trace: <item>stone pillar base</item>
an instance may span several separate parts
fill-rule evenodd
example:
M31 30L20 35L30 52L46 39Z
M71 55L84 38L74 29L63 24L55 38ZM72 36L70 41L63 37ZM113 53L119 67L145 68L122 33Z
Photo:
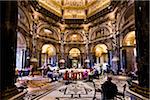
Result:
M149 98L150 93L150 89L141 87L136 83L132 82L132 85L128 88L131 90L134 92L135 92L147 98Z
M7 100L15 95L18 95L16 94L20 93L17 89L17 87L15 86L11 87L10 87L1 92L2 100Z

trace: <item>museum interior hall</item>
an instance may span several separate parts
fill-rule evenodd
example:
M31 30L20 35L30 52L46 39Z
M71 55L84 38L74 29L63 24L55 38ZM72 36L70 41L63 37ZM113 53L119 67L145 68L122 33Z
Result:
M73 0L13 0L5 1L1 0L0 3L1 10L0 15L1 20L0 31L1 42L0 46L1 50L0 55L1 55L0 76L0 90L1 100L149 100L150 93L149 80L149 24L149 0Z

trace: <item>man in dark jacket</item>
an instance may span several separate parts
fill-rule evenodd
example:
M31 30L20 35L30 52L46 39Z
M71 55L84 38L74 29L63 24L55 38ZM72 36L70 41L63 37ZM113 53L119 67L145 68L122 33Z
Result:
M101 88L102 88L103 99L101 100L113 100L116 95L118 91L117 86L113 83L111 82L112 78L110 77L108 77L106 82L103 83Z

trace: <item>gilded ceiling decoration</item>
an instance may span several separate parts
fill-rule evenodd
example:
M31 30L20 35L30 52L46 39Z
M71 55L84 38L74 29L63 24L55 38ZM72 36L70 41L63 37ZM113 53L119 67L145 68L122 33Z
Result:
M109 6L111 2L111 0L37 0L41 6L48 10L49 11L55 14L64 19L87 19L85 18L89 17L98 12Z

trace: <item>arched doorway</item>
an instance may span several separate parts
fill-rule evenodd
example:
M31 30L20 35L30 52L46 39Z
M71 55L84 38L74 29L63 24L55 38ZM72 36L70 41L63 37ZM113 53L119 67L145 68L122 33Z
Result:
M108 57L107 46L104 44L98 44L94 47L94 51L96 59L95 64L100 65L107 62L108 64Z
M18 70L22 70L25 66L25 57L26 45L26 41L24 37L21 33L18 32L17 37L17 45L16 58L16 69Z
M42 56L41 57L42 61L41 59L42 63L41 62L42 66L45 65L50 65L54 67L55 66L56 66L57 59L56 54L56 48L51 44L44 44L42 48Z
M81 63L80 54L81 53L79 49L77 48L72 48L69 52L69 53L70 67L75 68L80 68L81 67Z
M125 71L127 74L131 72L132 71L137 71L136 60L136 44L135 35L135 31L132 31L128 33L127 34L124 38L123 41L123 47L122 54L123 60L122 58L123 62L122 60L123 64L123 68L125 69Z

